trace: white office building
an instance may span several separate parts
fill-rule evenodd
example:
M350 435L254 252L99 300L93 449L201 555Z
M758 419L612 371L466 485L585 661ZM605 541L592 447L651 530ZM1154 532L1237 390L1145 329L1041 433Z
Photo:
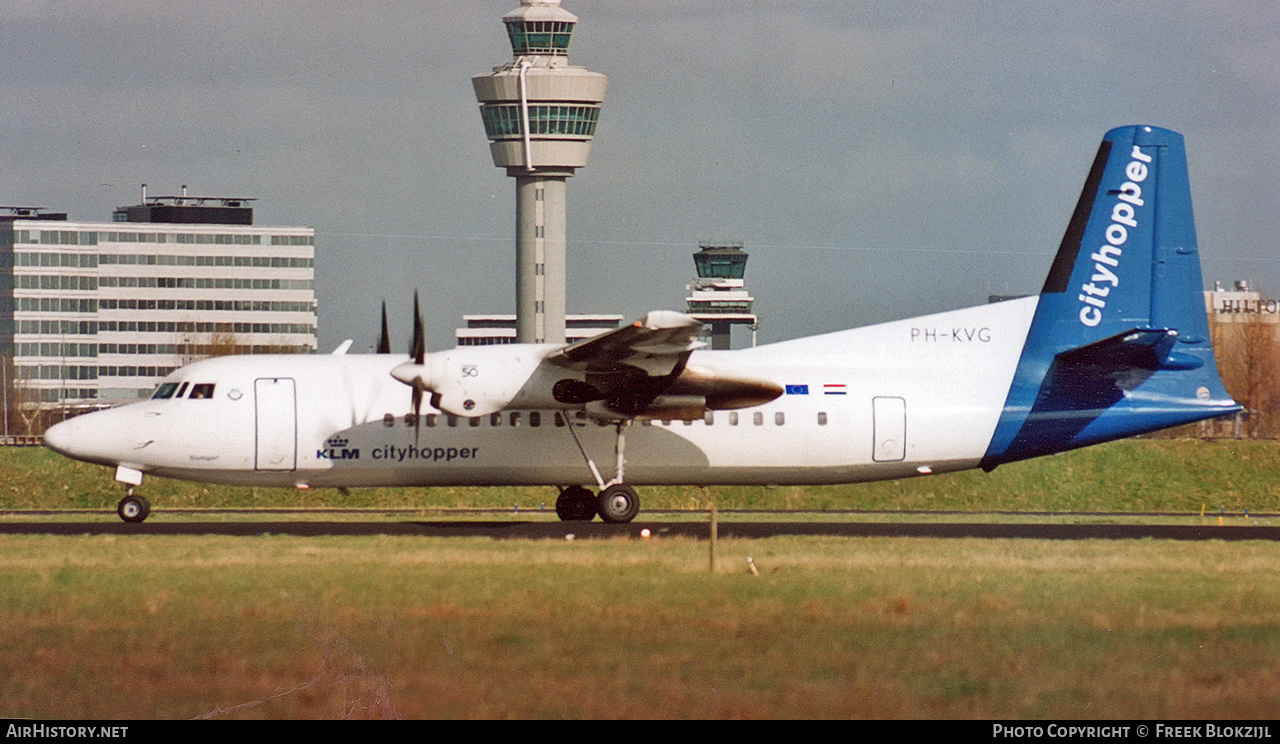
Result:
M117 210L112 222L77 222L33 208L0 208L0 254L0 356L4 357L6 424L14 407L73 410L122 404L149 396L159 380L179 366L207 356L234 353L313 353L317 347L317 305L314 292L314 228L255 226L247 199L186 197L181 197L144 198L142 204Z
M462 316L467 327L455 329L455 339L458 346L479 346L512 344L517 342L517 314L475 314ZM612 314L570 314L565 316L565 342L573 343L617 329L624 319L622 315Z

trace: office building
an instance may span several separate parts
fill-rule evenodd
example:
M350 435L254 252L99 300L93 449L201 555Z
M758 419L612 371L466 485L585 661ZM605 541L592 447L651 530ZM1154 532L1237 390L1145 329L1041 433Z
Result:
M462 316L467 327L455 329L455 339L458 346L484 346L516 343L517 317L513 314L472 314ZM619 328L624 316L616 314L572 314L565 317L565 339L567 343L573 343Z
M311 353L317 349L317 305L314 292L314 229L306 227L254 226L249 199L186 196L147 198L144 189L142 204L117 209L111 222L81 222L37 208L0 208L0 322L0 356L4 357L5 426L13 424L9 412L16 408L58 409L66 412L120 404L148 397L158 380L180 366L204 357L233 353Z

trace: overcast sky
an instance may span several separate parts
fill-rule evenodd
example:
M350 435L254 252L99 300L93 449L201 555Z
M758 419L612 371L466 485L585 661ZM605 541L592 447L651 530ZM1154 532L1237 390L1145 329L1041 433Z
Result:
M699 239L740 239L751 256L746 276L762 319L761 342L983 303L989 294L1034 293L1043 281L1102 133L1115 125L1163 125L1186 135L1206 283L1248 278L1271 296L1280 295L1280 10L1274 0L954 2L815 0L564 0L580 19L568 59L610 77L590 164L569 181L569 311L639 315L652 308L682 309ZM108 220L115 206L138 203L144 181L152 196L178 193L255 197L257 223L315 227L321 350L354 336L358 350L374 343L381 299L389 301L395 346L407 346L412 291L421 288L433 349L448 345L463 313L514 312L514 181L492 165L470 81L512 57L500 18L520 0L320 1L242 0L10 0L0 12L0 131L7 160L0 172L0 203L65 209L73 220Z

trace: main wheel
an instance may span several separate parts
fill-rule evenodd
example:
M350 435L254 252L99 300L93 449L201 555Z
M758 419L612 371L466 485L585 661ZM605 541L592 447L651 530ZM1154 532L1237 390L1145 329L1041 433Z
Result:
M591 521L596 515L596 498L593 492L583 486L572 486L562 490L556 502L556 514L563 521Z
M634 488L625 484L616 484L603 490L598 497L597 509L603 521L611 523L624 523L632 521L639 511L639 501L638 494Z
M141 496L130 494L121 499L117 506L117 512L121 519L128 523L141 523L149 516L150 507L148 500Z

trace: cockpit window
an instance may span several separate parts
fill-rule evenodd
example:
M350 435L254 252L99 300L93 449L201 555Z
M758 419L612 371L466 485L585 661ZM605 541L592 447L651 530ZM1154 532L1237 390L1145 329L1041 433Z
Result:
M174 393L178 386L178 383L172 382L165 382L160 385L152 396L153 399L167 399L173 397Z
M215 384L211 383L193 384L189 397L191 399L213 398Z

